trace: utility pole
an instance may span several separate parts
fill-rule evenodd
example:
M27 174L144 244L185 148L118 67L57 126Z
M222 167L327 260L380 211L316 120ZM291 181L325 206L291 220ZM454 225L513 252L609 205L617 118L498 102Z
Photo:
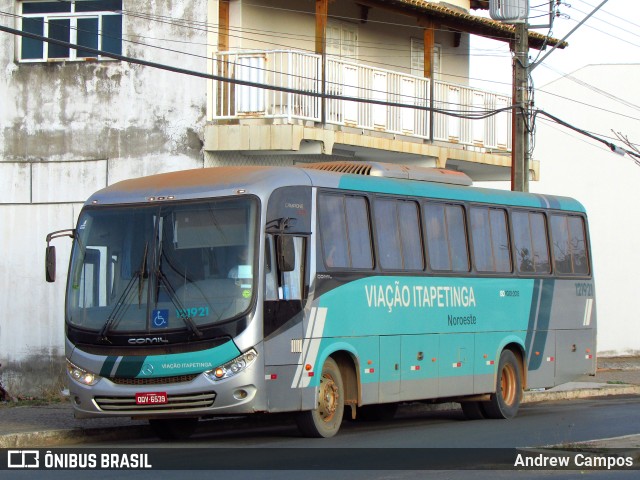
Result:
M513 123L512 132L512 168L511 191L529 192L529 134L528 115L529 111L528 78L529 59L528 24L526 20L515 25L515 41L513 45L513 104L514 108L512 112Z
M513 54L512 109L512 156L511 179L511 190L516 191L529 192L529 127L528 123L529 111L528 87L529 63L529 47L528 34L529 0L488 0L491 19L514 25L515 31L515 37L511 47ZM550 0L550 8L552 4Z

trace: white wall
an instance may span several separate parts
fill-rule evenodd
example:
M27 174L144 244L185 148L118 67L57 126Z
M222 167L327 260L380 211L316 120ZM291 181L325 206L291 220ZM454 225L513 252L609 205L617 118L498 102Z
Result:
M201 137L205 120L206 80L116 61L98 62L63 62L28 64L17 62L17 38L0 31L0 250L3 254L0 271L0 378L11 393L35 393L57 385L61 373L60 360L64 352L64 291L70 246L69 238L56 239L58 282L50 285L44 281L44 259L45 237L48 232L73 227L82 204L92 192L122 179L166 171L202 167L204 162ZM168 24L165 18L181 18L194 25L207 17L207 0L174 0L166 2L124 0L123 9L132 12L123 18L124 38L139 43L123 42L123 54L138 58L199 71L206 72L206 33L202 29L184 28ZM19 3L14 0L0 0L0 11L14 12ZM136 11L152 16L144 19L135 16ZM13 21L4 16L1 23L12 25ZM189 52L195 55L184 55L167 49Z
M563 127L539 119L537 126L535 157L541 161L541 182L531 182L531 190L575 197L585 205L589 218L597 296L598 328L598 352L608 354L640 353L640 323L635 305L640 285L640 215L635 211L640 204L640 168L628 157L622 157L612 153L607 147ZM585 67L572 74L578 80L625 99L636 107L622 103L567 78L561 79L542 87L537 94L537 106L582 129L613 137L612 130L622 132L635 142L640 142L640 122L638 112L640 97L637 82L640 77L640 65L594 65ZM588 99L590 106L570 101L569 98Z
M632 159L614 154L604 145L569 129L537 117L534 158L541 161L541 180L529 183L531 192L574 197L584 204L589 217L598 319L598 353L602 355L640 354L640 323L635 305L640 285L640 217L635 211L640 202L640 168ZM543 86L538 86L536 93L536 106L579 128L606 136L614 137L611 141L623 146L615 137L612 130L624 133L636 144L640 141L640 92L637 87L637 80L640 76L640 64L630 65L589 65L571 74L578 82L565 77ZM625 99L626 104L601 93L597 89ZM508 189L509 185L503 183L484 185ZM573 102L571 98L579 98L583 103Z

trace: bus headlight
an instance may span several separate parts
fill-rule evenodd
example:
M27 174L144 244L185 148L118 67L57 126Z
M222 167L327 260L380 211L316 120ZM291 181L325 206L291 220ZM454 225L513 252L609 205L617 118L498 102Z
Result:
M71 378L81 384L91 386L95 385L99 381L101 377L93 373L87 371L75 365L67 360L67 370Z
M209 379L216 381L229 378L241 372L250 366L254 362L257 357L257 353L253 348L240 356L226 363L211 370L204 372Z

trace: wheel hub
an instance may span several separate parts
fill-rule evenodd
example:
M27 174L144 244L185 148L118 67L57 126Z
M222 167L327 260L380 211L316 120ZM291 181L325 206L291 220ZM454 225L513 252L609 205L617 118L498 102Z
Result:
M333 417L337 409L339 401L339 391L337 385L330 376L323 376L320 387L318 406L319 413L322 419L326 422L330 421Z

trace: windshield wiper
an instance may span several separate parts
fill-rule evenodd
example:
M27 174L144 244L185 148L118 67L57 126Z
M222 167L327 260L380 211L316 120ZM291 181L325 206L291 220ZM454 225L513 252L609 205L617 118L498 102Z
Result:
M146 242L142 259L140 269L135 271L118 299L114 308L109 315L106 321L103 325L99 333L98 340L101 342L110 342L107 334L114 322L119 321L130 306L127 301L132 291L136 280L138 280L138 292L139 308L141 305L142 289L144 285L144 280L147 276L146 267L147 262L148 242Z
M109 315L109 316L99 332L98 339L101 342L107 342L111 343L107 335L106 335L114 322L122 317L130 305L125 302L129 297L133 289L135 282L141 275L140 271L135 271L132 277L126 285L124 290L118 299L114 308Z
M158 267L155 273L156 277L156 293L155 302L157 308L160 283L164 286L169 296L170 301L180 314L178 316L182 319L186 326L192 334L199 338L203 337L203 334L197 327L191 316L187 313L188 311L180 301L178 296L172 285L163 273L161 265L162 257L159 258Z
M145 280L148 275L146 269L147 260L148 246L148 242L146 242L145 245L142 263L141 266L138 277L138 293L139 307L141 306L142 296L142 291L144 286Z

